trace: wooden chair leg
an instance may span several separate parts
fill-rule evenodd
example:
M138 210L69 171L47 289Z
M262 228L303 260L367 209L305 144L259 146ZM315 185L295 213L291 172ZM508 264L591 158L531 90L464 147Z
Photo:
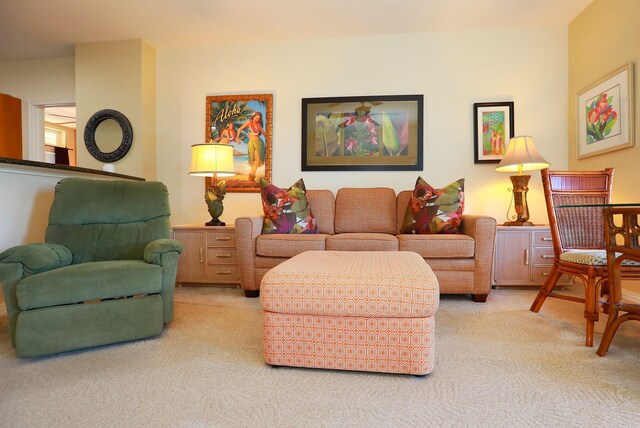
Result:
M552 268L549 276L545 282L541 287L530 309L533 312L537 313L541 308L546 298L551 292L555 286L561 275L561 273L555 263Z
M621 321L618 317L618 309L616 305L609 305L609 312L607 324L599 347L597 351L597 355L604 357L608 351L614 335L618 327L621 323Z
M596 285L595 277L589 275L585 288L585 307L584 316L586 320L586 346L591 347L593 346L594 330L594 324L599 318L597 309L598 307L598 288Z

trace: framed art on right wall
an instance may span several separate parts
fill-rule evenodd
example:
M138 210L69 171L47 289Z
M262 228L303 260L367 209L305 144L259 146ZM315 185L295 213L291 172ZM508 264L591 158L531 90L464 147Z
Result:
M633 64L627 63L577 93L576 121L577 125L577 157L580 159L634 146L634 136L633 87Z

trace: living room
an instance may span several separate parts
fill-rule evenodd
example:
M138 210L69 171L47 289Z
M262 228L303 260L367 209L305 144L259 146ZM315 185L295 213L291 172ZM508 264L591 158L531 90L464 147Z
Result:
M515 135L532 135L538 150L554 169L592 170L615 167L613 201L636 202L637 155L640 145L578 160L576 144L576 93L622 65L632 62L637 83L640 52L637 25L640 7L635 0L567 1L569 12L553 14L544 11L555 2L488 2L488 6L517 10L491 26L472 22L484 3L470 5L449 14L427 2L412 2L411 10L384 11L385 19L349 32L328 34L323 21L335 18L346 29L365 2L347 6L331 1L324 10L300 6L311 21L293 21L277 13L294 6L257 4L216 14L216 7L206 8L213 16L199 13L200 2L190 2L193 25L206 19L210 30L187 42L168 32L161 45L134 32L109 40L88 39L66 40L71 49L54 56L8 59L0 61L0 92L38 103L76 102L79 136L87 121L100 108L117 108L131 119L135 135L130 155L115 164L115 172L165 182L169 191L172 224L205 223L209 218L203 198L203 179L189 176L190 145L205 142L206 96L273 93L272 182L284 189L303 177L307 188L337 190L342 187L392 187L396 192L412 189L418 174L438 188L465 177L465 212L490 216L503 223L511 200L509 175L494 171L496 164L474 164L473 103L513 101ZM406 94L424 94L424 170L370 173L363 171L333 172L301 171L301 98ZM43 236L54 185L48 184L51 192L25 190L24 178L2 174L0 189L8 207L0 232L1 249L37 240ZM237 217L263 213L259 193L227 193L222 219L231 225ZM201 394L205 388L226 388L239 413L252 413L253 394L230 385L204 385L191 376L189 385L179 385L185 396ZM548 224L540 174L533 171L528 194L531 219L535 224ZM464 385L453 382L440 385L454 392L449 397L467 400L475 406L492 407L493 392L500 401L518 389L489 390L481 399L463 394ZM42 360L54 369L59 363L70 377L79 372L88 377L97 355L89 351L76 354L77 366L67 366L69 357ZM467 327L454 317L455 310L475 315L480 323L491 318L491 310L465 306L474 303L452 300L452 311L441 320L461 331ZM5 392L21 385L3 382L4 374L22 364L34 368L39 362L18 363L5 331L3 335L1 389ZM197 354L206 341L205 331L197 330L195 343L183 343L197 355L170 354L178 361L199 360L190 370L206 369L207 359ZM576 330L577 342L568 343L562 336L553 338L562 349L581 348L582 314L577 305L575 313L559 319ZM253 345L240 349L252 363L244 374L266 387L268 375L260 370ZM443 425L505 425L505 419L440 419ZM296 401L294 393L308 383L315 386L314 371L305 370L282 398ZM609 357L597 362L594 350L578 349L585 366L607 372ZM308 424L345 425L349 412L345 408L323 421L315 412ZM77 165L101 170L103 166L78 143ZM255 301L238 302L225 295L224 301L248 309L247 319L260 324ZM214 312L232 317L214 326L223 330L241 321L228 307L219 306ZM231 419L215 421L200 419L194 414L186 425L243 425ZM295 421L278 419L276 403L271 414L265 414L265 425L296 425ZM113 366L132 363L134 354L119 347ZM517 420L518 408L500 408L499 415L511 414L513 424L534 425L531 419ZM257 35L253 26L264 20L276 22L268 36ZM238 341L244 344L260 339L260 335L242 329ZM47 393L27 393L29 411L36 412L37 400ZM334 378L337 390L323 389L326 394L354 392L339 383L339 372ZM561 413L563 399L553 388L554 412ZM200 291L187 288L181 301L197 300ZM99 10L76 15L78 21L98 19ZM445 343L442 350L464 352L463 343ZM638 376L629 372L626 387L638 390ZM506 336L511 323L521 315L499 319ZM133 12L121 20L142 19L139 6L131 5ZM316 29L316 35L296 37L305 25ZM209 319L204 308L190 313L197 319ZM637 404L639 396L623 391L624 400ZM581 419L579 407L570 400L570 414ZM416 382L429 382L429 378L412 380L408 387L420 394ZM473 343L488 352L487 359L495 357L490 345ZM115 406L133 413L134 407L113 400ZM138 390L158 398L151 384ZM21 45L9 34L1 45ZM319 404L327 414L333 402L323 399ZM413 415L396 423L402 426L417 421ZM145 371L144 364L135 363L125 369ZM176 318L173 328L180 333L184 320ZM403 379L393 377L393 388L402 388ZM219 22L233 20L235 33ZM365 425L363 416L351 419L354 425ZM407 23L394 30L387 20ZM392 387L383 382L371 395ZM545 317L563 313L561 304ZM472 377L478 374L460 367L461 374ZM637 337L639 327L631 324L627 329ZM102 373L96 377L107 384L111 379ZM432 22L432 28L421 27L419 20ZM529 317L528 307L518 307L524 317ZM426 407L410 400L405 407ZM548 414L540 419L543 425L551 424ZM228 366L232 372L242 372L242 366ZM11 413L19 425L24 415ZM635 124L639 123L640 108L635 108ZM146 421L129 417L126 424ZM10 402L3 398L1 407L5 411ZM364 403L367 397L358 395L357 403ZM216 402L222 397L203 394ZM377 424L395 424L383 418ZM551 331L563 334L560 325ZM171 418L166 424L181 424ZM460 354L454 361L465 363ZM566 359L567 367L577 361ZM247 416L238 421L255 421Z

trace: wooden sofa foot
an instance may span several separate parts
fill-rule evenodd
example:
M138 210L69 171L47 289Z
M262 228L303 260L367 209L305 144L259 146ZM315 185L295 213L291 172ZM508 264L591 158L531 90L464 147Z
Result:
M255 298L259 297L259 290L244 290L246 298Z
M486 302L488 295L489 294L474 294L473 293L472 298L474 302L482 303Z

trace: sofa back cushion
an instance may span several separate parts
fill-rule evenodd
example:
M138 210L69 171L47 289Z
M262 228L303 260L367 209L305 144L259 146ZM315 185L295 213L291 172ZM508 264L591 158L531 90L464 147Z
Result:
M315 217L317 226L321 234L325 234L334 235L335 199L333 193L329 190L307 190L307 200L311 211Z
M394 190L390 188L340 188L336 196L335 221L335 233L361 233L370 232L396 234L396 195Z
M65 245L73 254L73 264L87 262L110 260L142 259L146 244L156 239L170 238L169 207L167 187L160 182L112 180L96 180L80 178L64 178L56 185L54 198L49 215L49 222L45 236L45 242Z
M412 190L403 190L397 195L396 212L396 220L397 218L396 227L396 234L400 234L405 214L410 200L412 195Z

